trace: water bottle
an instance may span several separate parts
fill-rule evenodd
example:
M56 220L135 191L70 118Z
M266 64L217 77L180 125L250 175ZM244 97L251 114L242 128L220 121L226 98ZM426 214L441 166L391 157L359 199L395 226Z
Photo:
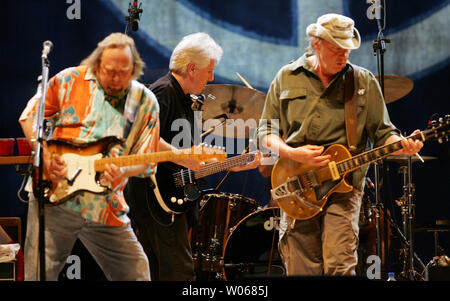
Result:
M396 281L395 276L396 275L392 272L390 272L388 273L388 277L387 281Z

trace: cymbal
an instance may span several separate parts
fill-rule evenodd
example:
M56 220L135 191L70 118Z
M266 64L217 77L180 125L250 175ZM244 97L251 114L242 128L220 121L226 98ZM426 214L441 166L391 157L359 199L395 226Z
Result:
M249 129L256 129L263 110L266 94L254 89L242 86L227 84L210 84L206 85L202 93L206 96L202 108L203 130L207 130L212 126L217 126L213 133L219 136L233 138L249 138ZM223 127L218 125L225 119L225 114L228 121ZM221 114L224 118L217 119Z
M385 103L391 103L405 96L410 93L414 85L413 81L406 77L395 75L384 75L384 93ZM378 74L376 77L379 82L380 80Z
M391 162L400 163L398 164L404 165L408 164L408 157L410 156L404 155L392 155L387 157L386 156L386 161ZM427 156L421 156L422 158L425 162L438 159L437 157ZM419 158L416 156L411 156L411 162L413 163L417 162L421 162Z

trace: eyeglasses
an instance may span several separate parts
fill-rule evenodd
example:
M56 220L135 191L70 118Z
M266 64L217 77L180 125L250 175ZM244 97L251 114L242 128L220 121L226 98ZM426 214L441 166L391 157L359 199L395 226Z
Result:
M130 72L132 68L131 67L123 68L119 70L116 70L106 66L100 66L100 72L109 77L112 77L116 75L122 78L128 75L129 75Z

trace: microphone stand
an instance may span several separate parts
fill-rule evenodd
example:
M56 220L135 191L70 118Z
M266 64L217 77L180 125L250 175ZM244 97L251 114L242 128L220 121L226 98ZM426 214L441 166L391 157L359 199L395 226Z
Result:
M383 9L380 3L381 0L368 0L367 2L372 4L367 11L367 17L372 20L376 19L378 30L377 38L373 43L373 53L377 58L377 64L379 75L379 80L383 97L385 95L384 74L384 54L386 50L386 43L390 43L390 40L385 38L383 34L384 26L381 25L381 9ZM387 212L384 212L383 216L384 232L383 238L385 243L384 246L384 255L381 249L380 217L381 215L381 210L385 211L387 195L387 189L384 190L384 209L380 201L378 191L378 185L379 165L375 163L375 188L377 192L376 199L376 220L377 242L377 251L379 258L385 258L386 260L382 260L382 271L386 271L386 265L388 254L388 245L387 241L388 237L387 228L387 217L386 219ZM386 160L382 158L383 174L383 179L384 183L387 183L387 167Z
M36 189L35 196L38 202L39 233L39 266L40 280L45 282L46 278L45 246L45 198L44 193L43 172L44 168L43 161L43 151L42 144L44 141L44 129L45 107L45 102L47 90L50 63L44 48L44 52L41 58L42 60L41 94L38 112L35 122L37 130L36 139L36 143L34 165L35 170L38 170L38 183Z
M381 230L380 219L381 215L382 205L380 202L380 193L379 186L380 188L379 179L379 163L375 161L374 168L374 177L375 185L374 183L375 191L375 204L374 208L375 208L376 236L377 240L376 249L377 254L381 260L382 258L381 241ZM382 259L381 261L383 266L384 265L384 261Z

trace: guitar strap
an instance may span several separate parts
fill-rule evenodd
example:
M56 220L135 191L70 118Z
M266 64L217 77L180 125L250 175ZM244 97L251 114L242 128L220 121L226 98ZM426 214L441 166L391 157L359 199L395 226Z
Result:
M359 67L350 64L350 68L347 72L345 76L345 120L347 140L348 146L351 153L355 152L357 148L357 106L358 94L359 84L358 86L359 78Z
M143 85L136 81L132 81L131 84L130 91L129 91L124 110L125 120L123 135L123 141L125 141L126 149L130 150L131 145L127 145L127 143L132 143L127 141L127 137L128 137L130 133L139 111L139 107L141 103L144 96L144 92Z

